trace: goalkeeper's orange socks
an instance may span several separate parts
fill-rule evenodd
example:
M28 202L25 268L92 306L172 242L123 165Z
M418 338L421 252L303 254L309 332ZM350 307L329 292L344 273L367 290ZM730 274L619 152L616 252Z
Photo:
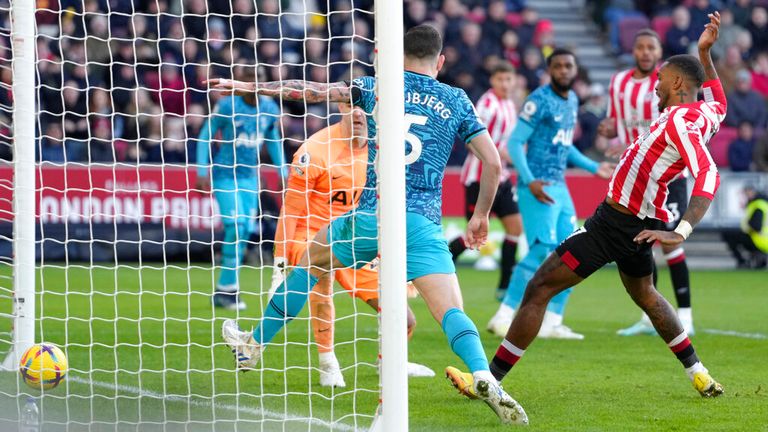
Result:
M268 344L283 327L300 313L307 301L308 295L311 289L319 280L302 268L295 268L281 285L276 290L264 312L263 317L258 327L253 331L254 339L259 345Z
M452 308L445 313L442 320L442 328L454 353L459 356L469 369L473 373L480 371L488 371L488 364L476 326L464 312L457 308Z
M335 309L332 297L332 280L328 277L316 285L310 295L310 303L311 321L314 337L316 343L320 354L324 353L333 352L334 346L334 331Z

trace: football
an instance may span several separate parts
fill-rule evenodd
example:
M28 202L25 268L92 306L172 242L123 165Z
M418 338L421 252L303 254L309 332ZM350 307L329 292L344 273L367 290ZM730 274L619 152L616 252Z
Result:
M36 389L50 390L59 385L64 379L68 370L68 362L62 350L55 345L48 343L43 343L34 345L26 350L22 356L20 362L19 372L23 381L29 386Z

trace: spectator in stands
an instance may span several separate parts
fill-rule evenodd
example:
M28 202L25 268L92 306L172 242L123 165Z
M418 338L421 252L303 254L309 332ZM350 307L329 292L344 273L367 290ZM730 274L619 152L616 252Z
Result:
M64 163L68 158L65 151L63 136L63 131L60 123L56 122L51 122L47 127L39 141L39 152L38 156L40 161L43 161L57 163ZM76 162L80 158L74 159ZM77 157L79 155L71 155Z
M751 55L753 48L752 38L750 33L746 30L738 33L736 40L736 45L739 49L742 57L745 61L749 59Z
M254 1L250 0L235 0L233 3L233 15L231 21L233 37L237 39L254 40L256 39L248 39L247 36L249 30L255 28L256 18L254 7Z
M506 21L507 11L505 0L492 0L488 6L488 11L486 19L482 25L482 43L487 53L499 53L501 50L501 44L503 36L509 27Z
M155 94L155 102L160 103L162 110L166 113L171 113L181 115L185 114L186 104L186 94L187 88L184 81L179 67L172 64L165 64L161 66L161 73L159 85L159 92Z
M518 49L519 45L519 39L515 31L510 29L505 32L502 37L502 57L507 61L513 65L516 69L520 67L521 63L521 57Z
M725 122L728 126L735 127L739 125L743 122L748 122L761 129L765 127L768 120L768 111L765 98L752 89L752 79L750 73L745 69L737 71L736 78L736 82L734 90L728 94L728 110Z
M751 33L754 46L763 49L768 48L768 11L762 7L755 7L752 12L750 21L745 28Z
M182 22L185 33L187 37L205 41L207 37L207 22L206 18L208 15L207 5L205 0L185 0L183 8L184 14Z
M763 96L763 97L768 98L768 50L757 54L751 62L752 70L752 88Z
M111 125L109 122L101 121L95 124L91 131L91 136L88 142L88 150L87 161L94 163L114 163L116 160L113 151L113 137Z
M768 133L763 133L762 137L759 137L755 145L753 156L753 162L755 167L755 171L766 173L768 173Z
M743 121L739 124L738 133L738 138L729 145L728 150L728 159L731 170L735 172L743 172L750 171L753 157L755 142L753 125L747 121Z
M716 11L716 8L712 6L709 0L695 0L690 9L690 26L694 29L700 29L710 22L708 15Z
M521 13L522 24L515 30L519 38L519 45L522 47L527 47L533 44L535 32L539 19L538 14L533 8L524 8Z
M528 91L531 92L537 88L541 83L542 76L546 74L546 72L544 68L540 50L533 46L530 46L525 49L523 57L523 64L519 70L519 74L525 77Z
M62 93L64 104L63 108L64 132L66 139L78 140L85 141L88 137L87 106L85 95L85 90L75 81L65 81Z
M750 22L753 8L752 4L752 0L735 0L734 4L730 5L729 9L733 12L734 18L734 22L738 25L742 27L746 27L749 22Z
M717 62L718 75L719 75L724 91L729 94L733 91L736 85L737 77L738 72L747 68L747 64L743 60L738 46L732 45L727 48L725 52L725 56Z
M188 141L184 121L181 117L166 115L163 119L163 139L161 147L161 155L163 163L170 164L183 164L187 162Z
M405 4L404 25L406 30L417 25L420 25L428 20L428 7L425 0L410 0Z
M600 122L605 118L607 105L605 88L600 83L593 83L589 88L588 97L585 103L580 107L578 117L578 123L580 131L579 137L574 141L574 145L583 153L587 153L593 147L598 136L597 131Z
M669 56L688 53L689 46L695 40L696 36L691 25L691 19L689 10L683 6L679 6L674 11L672 15L673 25L667 32L666 36L665 49L666 56Z
M727 244L737 262L737 267L754 269L767 267L766 253L768 253L768 198L753 186L748 185L744 187L744 195L746 199L745 214L742 220L740 229L723 230L722 235L723 239Z
M460 68L460 72L468 72L473 73L483 62L486 52L485 48L481 42L482 31L480 25L470 22L466 22L461 31L461 39L456 48L459 56L461 60L456 67Z
M445 18L444 34L444 46L455 45L458 43L460 33L465 21L464 15L465 16L467 12L466 7L458 0L444 0L441 7L442 14Z
M718 43L712 47L712 55L716 61L722 60L726 55L727 50L737 43L738 34L746 30L733 22L733 13L728 9L720 10L721 18L721 24L719 32ZM720 77L722 83L722 74Z

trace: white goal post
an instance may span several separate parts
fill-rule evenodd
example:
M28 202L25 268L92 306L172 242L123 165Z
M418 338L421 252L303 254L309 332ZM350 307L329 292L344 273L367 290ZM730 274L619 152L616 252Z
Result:
M15 214L13 236L13 320L11 349L2 364L3 369L16 370L22 353L35 342L35 308L36 304L35 287L36 282L35 273L35 192L35 92L35 4L34 0L14 0L11 7L12 23L11 33L14 107L13 112L13 210Z
M376 1L373 10L375 54L372 65L377 79L376 132L379 211L380 268L378 330L378 341L355 328L341 345L348 346L371 341L378 342L379 358L357 358L361 354L353 347L355 364L342 365L344 372L355 377L350 389L325 391L315 384L317 373L314 344L289 341L294 336L312 340L306 310L285 332L282 358L277 351L257 373L234 375L234 362L220 361L222 346L216 326L221 317L208 302L201 309L199 299L210 295L220 265L204 266L191 261L153 266L143 263L143 246L165 249L178 246L165 236L167 224L177 224L189 234L195 220L212 234L219 220L213 203L206 215L190 173L175 184L187 184L187 192L166 185L165 165L186 173L198 168L193 160L151 166L139 161L90 162L90 144L86 144L88 161L41 162L42 139L49 133L41 127L41 87L50 85L40 81L38 45L41 39L34 0L10 0L13 110L12 126L13 172L12 202L13 242L12 283L0 274L0 319L12 322L11 329L0 328L0 359L7 374L0 374L0 398L16 398L19 417L28 394L40 396L41 421L56 424L94 424L162 427L190 423L212 426L220 422L261 426L297 422L312 429L408 431L407 306L406 282L404 99L403 92L403 2ZM9 374L18 370L20 356L32 343L55 342L68 354L71 374L57 389L37 393ZM92 231L95 221L114 226L115 244L103 246L115 252L114 263L98 264L94 260L96 236L85 246L70 238L70 211L80 212L76 222ZM187 8L204 0L149 0L159 9L139 14L160 24L159 14L182 20L187 15L204 18L207 33L210 22L228 22L223 34L232 33L237 15L199 14ZM157 191L137 180L136 203L86 208L96 196L119 195L124 171L140 179L143 171L160 171ZM43 207L46 168L61 170L64 184L53 187L65 203L71 190L88 197L77 211L62 205L61 213L45 216L50 207ZM272 269L260 255L258 263L243 265L257 275L262 293L252 293L248 311L233 313L240 320L259 318L263 309L270 279L261 273ZM337 12L308 10L325 0L303 0L300 7L262 15L301 22L307 35L307 22L321 18L330 24ZM89 13L107 23L134 17L121 11L86 11L87 0L82 0L82 10L74 14L75 25L86 34L73 37L84 45L90 31L85 16ZM66 233L59 246L64 257L50 265L45 257L45 224L56 219ZM282 33L276 41L279 63L266 66L302 68L293 57L283 55L283 43L302 44L307 42ZM68 175L70 167L89 178L110 177L112 191L100 184L89 191ZM94 84L85 76L86 116L91 115L92 89L107 94L111 108L116 106L108 84ZM345 81L355 77L354 59L331 59L330 48L335 42L333 34L326 39L328 67L349 63ZM310 137L309 122L319 115L321 127L331 124L331 114L316 115L305 106L303 139ZM377 316L363 305L353 305L342 325L358 324L358 316ZM159 221L163 231L159 240L142 238L142 223ZM138 238L118 244L118 231L131 224L138 229ZM117 250L127 244L139 251L135 261L118 261ZM301 349L303 343L307 365L290 366L288 351ZM70 248L90 248L91 261L70 261ZM139 46L125 36L114 37L110 28L100 42ZM158 47L165 41L178 42L173 36L158 36L155 46L162 70L164 62ZM357 401L377 392L378 410ZM159 205L145 203L139 196L146 193L163 197ZM51 269L61 275L62 289L44 281L59 277L45 274ZM136 302L138 310L130 316L121 316L124 304ZM61 26L72 11L52 10ZM113 51L105 62L95 66L109 69L118 53ZM297 400L309 406L297 414L290 407ZM351 22L361 1L349 0ZM333 404L336 397L351 400L337 406L354 410L347 413ZM172 306L180 308L181 316L162 316ZM162 330L160 336L141 333L148 327ZM0 411L0 426L15 419ZM60 83L62 106L66 108L65 82ZM264 0L252 0L257 18ZM105 339L98 339L99 326L109 329ZM184 120L209 113L181 113ZM164 122L159 130L161 141L169 132ZM97 287L105 272L109 287ZM149 301L156 301L152 311L141 310ZM163 359L141 357L151 350ZM80 301L88 310L71 312ZM158 273L161 286L149 286ZM180 339L173 334L180 329L188 333ZM267 398L285 398L285 403L277 404ZM206 101L208 112L214 113L214 104ZM165 112L151 112L148 116L163 117ZM136 147L144 136L137 129ZM285 367L285 379L279 380L280 368ZM270 216L257 216L259 225ZM208 386L203 391L195 386L201 382ZM186 207L172 207L186 199ZM46 40L62 45L49 34ZM63 70L64 56L56 61ZM369 382L357 375L372 375ZM92 129L84 140L94 139ZM114 128L115 111L109 117ZM87 57L81 67L91 66ZM70 270L84 273L72 277ZM208 40L195 40L204 47ZM46 302L61 302L51 308ZM367 411L358 413L358 403ZM142 85L136 77L137 93Z

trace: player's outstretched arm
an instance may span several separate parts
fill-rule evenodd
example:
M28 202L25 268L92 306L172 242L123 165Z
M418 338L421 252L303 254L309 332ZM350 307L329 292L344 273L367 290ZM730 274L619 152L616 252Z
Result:
M609 179L613 173L616 164L605 162L599 163L582 154L575 146L571 146L568 156L568 163L576 167L587 171L595 175L604 179Z
M712 47L717 40L719 35L720 15L717 11L707 16L710 18L710 23L706 24L704 29L698 41L698 45L699 57L705 72L707 82L708 81L718 79L718 75L713 63L710 52Z
M483 168L481 173L479 194L473 215L467 226L466 239L469 247L473 249L479 248L487 241L488 229L488 218L497 190L502 167L498 151L487 131L476 135L468 144L469 150L481 161Z
M350 85L344 82L326 83L298 80L292 80L256 83L220 78L216 78L205 81L212 89L241 96L254 94L279 98L290 101L304 101L308 103L333 102L350 102L351 94Z

